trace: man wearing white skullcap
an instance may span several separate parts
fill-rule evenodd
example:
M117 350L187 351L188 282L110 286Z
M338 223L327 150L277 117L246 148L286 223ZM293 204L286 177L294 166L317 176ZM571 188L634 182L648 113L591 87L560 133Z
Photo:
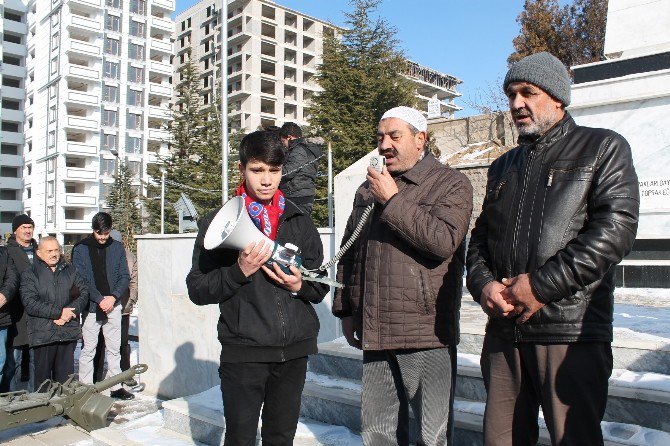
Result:
M459 339L459 317L464 259L464 241L472 209L472 186L465 175L440 163L426 148L427 122L422 113L409 107L394 107L382 115L377 130L378 152L387 162L381 173L369 167L366 180L358 189L343 240L348 240L367 206L375 202L375 208L359 238L338 264L338 280L346 286L337 290L333 305L333 314L342 319L342 330L349 344L364 351L361 432L365 445L392 444L407 445L410 441L427 445L451 444L453 395L455 375L456 345ZM409 438L409 405L413 410L418 426L418 438Z

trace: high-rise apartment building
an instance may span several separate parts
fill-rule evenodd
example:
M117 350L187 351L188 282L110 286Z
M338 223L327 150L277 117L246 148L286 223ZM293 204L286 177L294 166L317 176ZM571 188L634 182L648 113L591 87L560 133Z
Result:
M38 231L54 234L65 243L73 243L89 232L92 216L105 207L105 200L120 162L127 164L134 176L134 186L140 194L147 179L147 165L168 154L166 125L169 120L169 103L172 97L171 67L174 0L30 0L28 4L25 119L23 204L25 212L31 215Z
M3 0L0 4L0 192L0 237L11 230L11 222L14 216L23 210L22 201L23 180L22 176L24 140L23 134L25 117L25 94L27 43L27 0Z
M336 28L328 23L282 6L270 0L229 0L227 9L228 29L228 94L232 129L254 130L260 126L279 125L289 120L305 126L308 122L305 106L311 97L320 90L315 80L316 68L321 61L323 36L327 33L334 33ZM203 0L176 16L175 49L173 85L179 84L179 69L190 58L198 67L202 75L202 85L205 90L203 101L205 105L214 99L215 89L220 87L220 0Z
M322 59L323 37L326 33L335 33L339 28L327 22L285 7L270 0L228 0L227 12L228 24L228 95L232 129L254 130L260 126L277 125L290 121L303 125L308 123L307 107L310 99L321 90L315 80L316 70ZM179 83L179 70L189 59L197 65L202 75L203 104L212 101L220 84L220 0L202 0L176 16L175 47L173 86ZM439 115L449 117L460 108L452 100L460 95L455 88L462 81L408 60L406 76L415 83L421 107L428 113L429 102Z

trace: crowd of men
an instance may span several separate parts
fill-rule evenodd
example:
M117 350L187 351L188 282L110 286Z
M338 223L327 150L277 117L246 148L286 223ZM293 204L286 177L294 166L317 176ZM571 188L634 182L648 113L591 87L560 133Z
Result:
M331 308L349 345L363 351L361 434L365 445L453 445L453 409L460 310L464 273L469 291L488 317L480 365L488 397L484 418L485 445L536 445L540 406L554 445L603 445L601 429L612 365L612 320L615 265L631 250L638 224L639 190L630 147L623 137L610 130L578 126L568 112L571 79L565 66L554 56L543 51L525 58L510 67L502 86L519 136L518 145L493 162L489 169L484 202L471 234L467 252L465 240L471 218L473 188L465 175L437 160L427 148L427 121L422 112L409 107L394 107L383 114L377 128L378 154L386 159L381 172L369 166L366 179L357 191L342 243L355 240L338 264L337 280L345 286L336 290ZM202 242L217 209L203 220L194 248L192 268L186 280L190 299L198 305L219 304L218 338L222 346L220 372L226 424L225 446L255 444L258 417L262 417L262 444L291 445L295 436L308 355L315 352L319 325L313 308L328 291L292 267L290 274L269 261L273 247L252 243L243 250L205 249ZM238 190L254 223L278 244L293 243L302 249L306 269L320 264L323 252L305 202L314 195L313 182L287 188L283 176L319 157L302 145L291 122L285 128L254 132L243 139L240 148L240 169L244 181ZM416 421L417 435L410 437L410 407Z
M0 247L0 372L0 392L22 389L48 391L45 381L64 383L75 371L75 351L79 340L83 343L79 360L79 381L93 385L95 365L100 371L96 376L96 382L104 379L103 369L106 363L107 374L113 375L129 368L128 315L137 299L136 277L137 273L133 254L121 242L121 233L112 230L112 218L108 213L100 212L93 217L91 234L76 244L73 249L71 262L66 260L58 239L52 236L44 236L37 242L33 237L35 222L26 214L17 215L12 221L12 233L6 247ZM110 397L127 400L134 398L133 394L120 385L111 390ZM105 345L103 359L93 364L100 331L104 337ZM125 382L129 387L137 384L133 382ZM122 313L126 314L124 325Z

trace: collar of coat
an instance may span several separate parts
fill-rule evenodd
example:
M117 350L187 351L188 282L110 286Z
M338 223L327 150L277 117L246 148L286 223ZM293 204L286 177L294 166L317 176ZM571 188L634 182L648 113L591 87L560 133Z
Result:
M62 253L56 266L54 271L52 271L48 264L43 260L39 256L35 255L33 263L34 267L44 268L48 269L50 272L57 273L61 271L70 264L64 259L64 255Z
M8 246L14 246L24 248L24 247L17 242L14 234L12 234L9 239L7 243ZM38 244L36 240L35 239L31 239L31 244L34 250L36 250Z
M566 111L562 119L556 123L544 134L534 141L524 136L519 136L518 141L519 145L524 145L528 146L541 147L552 144L563 137L576 126L574 121L570 114Z
M426 178L426 174L432 167L437 160L429 151L424 157L415 164L412 168L405 172L399 175L399 177L404 179L415 184L419 184Z

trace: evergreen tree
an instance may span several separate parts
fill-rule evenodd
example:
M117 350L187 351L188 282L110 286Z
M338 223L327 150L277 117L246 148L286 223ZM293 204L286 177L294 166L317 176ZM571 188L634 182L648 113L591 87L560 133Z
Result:
M607 0L576 0L561 7L558 0L526 0L523 11L517 16L517 21L521 27L519 35L512 40L515 50L507 59L510 64L519 60L528 55L542 51L547 51L553 54L568 67L602 60L603 54L607 7Z
M333 155L333 171L335 175L376 147L376 126L383 113L394 106L415 104L414 88L409 80L403 76L406 68L406 61L395 38L396 30L381 18L373 18L374 12L382 0L351 0L353 11L346 13L346 28L342 33L341 39L332 35L324 35L323 60L318 68L317 81L324 90L314 97L309 112L309 120L315 134L332 143ZM327 224L327 189L326 164L325 156L319 167L320 173L317 183L317 198L312 216L318 226Z
M107 202L114 224L114 229L118 230L122 235L130 250L135 250L135 240L134 236L141 230L140 218L140 214L137 202L138 198L136 191L132 188L133 174L125 163L121 163L119 167L118 172L114 177L115 181L111 188L107 198Z

